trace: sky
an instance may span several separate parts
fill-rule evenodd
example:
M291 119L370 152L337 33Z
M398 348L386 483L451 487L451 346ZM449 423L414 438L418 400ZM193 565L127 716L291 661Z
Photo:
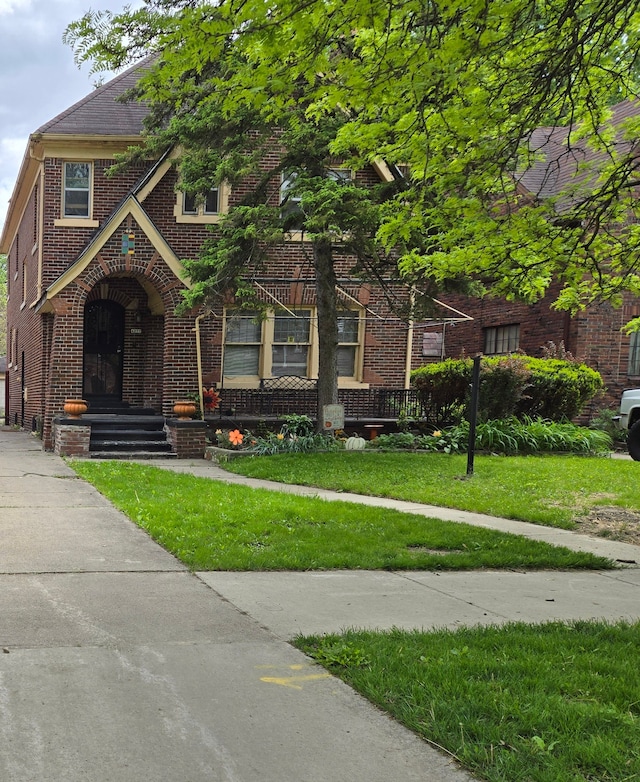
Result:
M27 145L29 135L46 122L92 91L100 75L91 75L89 64L79 68L74 62L72 49L62 43L62 37L68 23L82 17L88 9L118 11L128 3L117 0L0 0L0 233L4 223L8 204ZM128 2L132 7L138 3Z

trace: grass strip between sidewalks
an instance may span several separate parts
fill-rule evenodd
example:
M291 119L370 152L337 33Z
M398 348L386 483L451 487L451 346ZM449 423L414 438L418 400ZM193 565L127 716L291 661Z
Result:
M601 505L614 505L636 511L640 509L640 483L637 463L606 458L574 456L523 456L509 457L476 455L473 477L466 477L466 456L429 453L416 453L344 451L332 453L287 454L265 457L247 457L229 462L224 469L246 476L344 491L388 497L453 508L568 529L576 528L576 521L591 508Z
M419 569L424 570L456 570L486 568L556 569L579 568L603 569L613 567L613 563L603 558L501 532L379 508L343 502L336 502L234 485L128 462L72 461L72 467L158 542L193 570Z
M386 632L348 631L343 634L295 639L294 643L370 700L430 742L444 749L479 777L494 782L628 782L640 779L640 668L638 664L640 624L580 621L572 623L520 624L427 632L393 630Z

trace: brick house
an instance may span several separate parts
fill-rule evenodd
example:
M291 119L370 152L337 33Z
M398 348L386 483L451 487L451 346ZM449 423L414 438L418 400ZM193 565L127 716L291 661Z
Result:
M204 238L240 194L224 186L210 192L205 204L197 204L176 189L177 174L170 155L107 177L115 155L137 141L146 111L144 105L117 103L117 98L134 84L140 69L133 67L93 92L31 134L11 201L0 244L8 259L8 356L7 423L40 432L46 449L54 448L55 426L67 398L87 399L91 412L114 414L128 409L171 418L174 400L197 395L200 387L216 386L221 394L221 409L231 425L238 422L243 406L251 406L267 380L277 387L278 378L301 378L300 399L318 374L314 287L304 241L286 241L274 252L268 275L254 282L273 310L263 324L226 306L212 313L201 311L178 316L175 311L187 282L180 258L196 257ZM338 257L340 314L339 381L341 400L357 406L345 415L360 421L373 413L361 406L376 390L406 390L410 369L421 363L421 339L415 330L392 315L381 291L348 275L352 259ZM365 183L377 181L386 171L373 167L350 175ZM270 409L252 410L257 415L279 413L269 396Z
M474 316L453 326L433 323L425 328L438 336L443 356L457 357L464 353L471 356L481 353L488 355L504 354L518 350L533 356L541 356L543 346L550 342L561 343L576 359L601 372L605 385L605 395L594 400L585 416L599 408L618 409L623 388L640 387L640 333L625 335L621 329L630 319L640 316L640 300L628 294L624 295L623 306L616 308L606 302L591 306L575 316L552 309L550 305L559 289L552 286L549 295L533 306L492 298L470 300L463 297L446 297L447 303ZM568 185L584 184L588 175L584 164L605 160L603 153L595 152L574 139L568 144L568 128L537 128L532 135L532 146L539 158L520 178L520 187L522 195L537 200L561 197L558 210L562 212L562 194ZM640 113L640 102L627 100L611 107L611 123L614 128L622 128L625 120L637 118ZM615 144L620 151L633 150L632 144L619 133Z

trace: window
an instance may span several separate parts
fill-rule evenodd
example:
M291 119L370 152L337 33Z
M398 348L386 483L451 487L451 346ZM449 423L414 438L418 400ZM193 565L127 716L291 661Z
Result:
M286 222L286 227L289 232L299 232L303 230L304 216L301 207L301 197L293 191L295 187L298 172L282 172L280 188L280 218ZM352 171L346 168L334 167L326 169L326 178L341 184L350 182L352 178Z
M183 214L219 214L219 193L218 188L212 188L206 195L203 203L197 203L195 196L183 193Z
M262 337L262 324L258 321L258 312L242 311L227 314L224 359L224 376L232 378L258 376L260 372L260 357Z
M360 320L358 312L353 311L346 314L340 315L338 319L338 348L337 352L338 374L339 377L354 377L356 373L358 352L360 343Z
M66 162L64 166L64 184L63 217L80 218L88 218L90 214L91 163L85 162Z
M305 377L309 377L309 352L311 332L311 310L298 310L294 315L284 310L275 312L273 320L273 339L271 351L271 376L295 375Z
M628 375L640 375L640 332L632 332L630 335L630 341L628 365Z
M177 222L210 223L218 222L221 215L228 211L228 202L229 188L224 184L218 187L211 188L206 195L203 200L193 195L178 191L177 196L177 202L174 208L174 214Z
M279 377L290 375L302 377L317 377L318 368L316 314L315 307L291 310L281 309L269 312L261 323L258 312L239 310L227 310L226 318L224 348L224 378L235 384L253 388L258 385L260 378ZM358 384L361 373L364 320L358 310L340 312L338 319L338 375L346 384L350 381Z
M343 184L351 181L352 177L352 170L345 168L337 168L329 168L327 171L327 178L339 183Z
M484 351L485 355L505 354L518 350L519 346L519 324L505 326L491 327L484 330Z
M297 175L296 171L281 174L280 197L280 215L281 219L287 222L287 226L290 230L297 231L302 230L303 225L303 214L301 208L301 199L299 195L291 192L295 186Z

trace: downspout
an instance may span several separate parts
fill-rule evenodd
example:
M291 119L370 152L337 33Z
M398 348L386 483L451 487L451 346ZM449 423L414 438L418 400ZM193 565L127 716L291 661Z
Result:
M414 321L410 320L408 325L407 338L407 344L405 368L405 379L404 386L405 390L410 388L410 378L412 362L412 351L414 331Z
M410 319L408 323L407 342L405 364L405 370L404 389L407 390L410 386L410 378L412 359L412 354L414 330L414 320ZM415 300L415 291L411 289L410 296L410 302L411 312L414 312Z
M200 321L206 317L206 313L198 315L195 319L196 351L197 361L198 391L201 417L204 421L204 402L203 391L202 368L201 338L200 333Z

